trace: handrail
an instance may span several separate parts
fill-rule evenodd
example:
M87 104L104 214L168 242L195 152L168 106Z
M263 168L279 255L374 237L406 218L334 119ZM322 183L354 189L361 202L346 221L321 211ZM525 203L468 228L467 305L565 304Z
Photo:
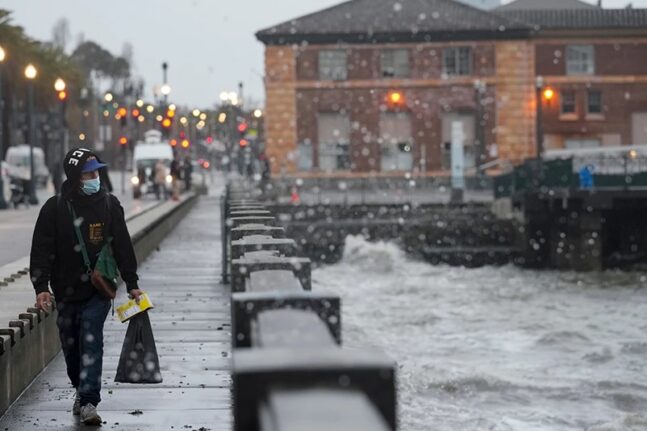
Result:
M263 205L255 199L253 188L243 181L228 183L222 203L223 259L223 280L232 279L232 334L233 356L232 368L234 423L234 431L252 430L275 431L290 429L306 420L311 430L329 429L322 418L329 417L325 412L334 413L341 428L347 429L387 431L396 429L396 404L395 363L381 353L342 349L340 298L336 295L311 290L310 261L294 255L296 250L282 228L271 226L274 219L262 211ZM240 222L240 214L248 215Z

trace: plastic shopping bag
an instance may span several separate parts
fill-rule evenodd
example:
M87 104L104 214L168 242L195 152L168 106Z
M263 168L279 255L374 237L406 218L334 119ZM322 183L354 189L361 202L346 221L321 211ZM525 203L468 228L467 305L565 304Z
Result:
M162 382L162 377L160 371L159 360L148 312L141 312L130 318L128 327L124 341L115 378L115 382L125 383L152 384Z

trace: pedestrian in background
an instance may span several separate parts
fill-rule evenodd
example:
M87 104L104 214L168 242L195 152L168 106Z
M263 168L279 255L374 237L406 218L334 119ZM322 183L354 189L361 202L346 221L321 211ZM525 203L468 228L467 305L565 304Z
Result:
M166 181L167 174L167 170L166 166L161 159L157 161L154 170L154 188L156 197L159 201L162 195L166 201L167 198Z
M72 411L74 415L79 415L83 424L100 425L102 421L96 409L101 399L100 395L103 358L103 326L110 307L110 301L91 282L90 274L96 263L99 251L107 244L112 244L112 251L122 278L130 295L138 300L141 293L138 287L137 262L121 204L116 197L108 193L102 185L100 172L106 165L100 162L92 152L86 149L76 148L68 153L62 163L67 179L63 184L61 194L50 198L42 207L34 229L30 258L30 275L37 297L36 307L47 312L50 308L53 294L57 304L58 312L57 324L69 379L76 390Z
M179 200L179 182L181 178L181 169L180 165L179 158L176 153L171 163L170 170L170 174L172 178L172 199L175 201Z
M187 156L184 161L183 173L184 175L185 187L186 191L190 191L191 190L192 182L192 178L193 168L190 157L188 156Z

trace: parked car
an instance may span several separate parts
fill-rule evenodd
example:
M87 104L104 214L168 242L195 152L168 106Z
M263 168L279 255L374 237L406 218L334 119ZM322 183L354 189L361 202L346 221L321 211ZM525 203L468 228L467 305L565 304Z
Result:
M24 144L8 147L5 159L7 164L8 174L12 179L27 180L31 179L31 168L30 157L31 151L29 146ZM42 148L37 147L33 148L34 160L34 172L37 186L45 186L49 178L50 173L45 163L45 156Z

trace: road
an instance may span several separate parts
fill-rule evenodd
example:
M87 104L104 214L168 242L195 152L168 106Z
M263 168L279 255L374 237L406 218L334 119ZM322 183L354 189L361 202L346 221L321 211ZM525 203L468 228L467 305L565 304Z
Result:
M29 254L34 225L41 207L48 198L54 194L53 189L38 189L39 205L26 208L22 206L18 209L11 209L0 211L0 266L10 263ZM133 200L129 185L126 183L126 194L121 194L121 172L111 172L110 177L115 189L113 193L119 198L127 215L136 213L151 206L156 202L153 197L146 197L141 200Z

